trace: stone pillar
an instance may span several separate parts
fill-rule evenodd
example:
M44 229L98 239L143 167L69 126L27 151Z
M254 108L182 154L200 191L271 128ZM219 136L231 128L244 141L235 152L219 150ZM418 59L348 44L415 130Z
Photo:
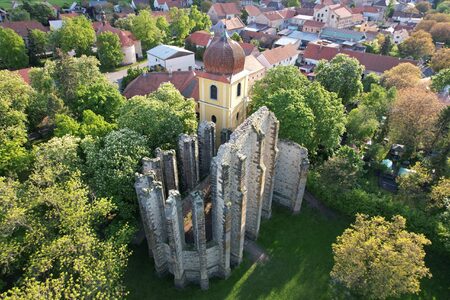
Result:
M220 137L220 143L223 144L228 142L231 136L232 132L232 130L228 128L224 128L221 130Z
M144 157L142 160L142 174L146 174L147 172L152 171L154 172L154 177L155 181L163 182L162 168L161 161L159 157L153 158Z
M162 150L158 147L156 150L156 156L160 158L161 164L162 174L165 192L165 195L168 195L169 190L179 190L178 173L176 159L176 154L175 150Z
M199 182L198 147L197 136L193 135L181 134L178 141L178 154L180 166L180 172L182 184L182 191L189 191L195 188Z
M300 167L300 171L299 178L300 178L299 183L297 187L297 191L296 196L292 210L294 214L299 213L301 208L303 198L305 190L307 178L307 175L309 167L309 161L307 157L303 157L302 160Z
M169 260L171 263L171 269L174 276L174 283L177 288L184 288L186 281L185 271L184 267L183 258L183 249L184 231L180 232L180 225L178 211L179 211L178 206L181 206L181 200L177 191L175 194L171 194L167 200L165 204L165 213L168 237L169 247Z
M264 146L265 144L263 157L264 161L264 165L266 169L265 176L264 193L262 203L262 217L267 218L267 219L271 217L272 207L272 199L274 187L275 175L275 167L276 159L278 151L277 145L278 137L279 123L276 119L272 122L269 122L267 132L265 136ZM271 113L269 117L276 118Z
M163 189L161 183L156 181L152 178L152 174L146 175L137 174L136 178L135 187L137 194L140 211L148 244L152 252L155 264L155 268L158 275L161 276L167 273L168 269L168 260L166 256L166 248L167 236L164 213L164 198Z
M230 248L231 264L234 266L238 265L242 262L245 237L247 210L247 199L246 176L246 156L235 152L233 156L232 183L233 188L232 195L233 202L231 208L231 237Z
M265 167L263 162L264 134L259 128L253 128L256 132L256 145L254 145L252 158L248 163L250 164L249 171L247 178L248 191L246 221L246 236L252 240L256 240L258 236L262 211L262 201L264 192Z
M198 129L198 134L199 156L199 171L200 179L205 178L210 172L211 164L212 160L216 153L216 148L215 143L216 135L215 130L216 130L214 122L203 121L199 124Z
M209 282L207 270L206 238L206 233L204 207L204 203L202 195L197 190L191 194L192 200L192 215L193 229L195 245L199 259L200 275L200 283L201 289L208 289L209 285Z
M219 270L220 276L225 279L229 277L231 272L230 265L231 238L231 202L227 202L225 205L223 215L223 229L222 244L220 248L220 253L221 257L220 261Z

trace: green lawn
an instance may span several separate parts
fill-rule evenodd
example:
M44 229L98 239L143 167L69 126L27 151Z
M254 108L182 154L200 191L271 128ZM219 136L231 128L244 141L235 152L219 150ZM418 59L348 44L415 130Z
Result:
M209 291L202 291L196 286L190 286L184 290L175 290L171 277L159 278L154 274L153 261L148 258L145 245L135 248L129 263L129 267L126 277L126 283L130 292L129 299L136 299L253 299L330 299L329 274L333 263L331 249L331 245L349 224L351 220L342 219L334 220L327 220L308 208L303 207L300 215L293 216L284 209L275 208L272 219L262 223L258 243L266 249L270 257L270 261L263 265L253 265L247 259L237 268L232 270L232 276L226 280L212 280ZM433 278L423 281L423 290L420 297L405 297L405 299L446 299L450 293L450 271L448 267L450 263L437 256L427 255L427 263L433 274Z
M74 1L66 0L48 0L49 3L53 5L57 5L57 6L61 7L66 3L70 5ZM0 0L0 8L9 9L11 8L11 0ZM39 0L35 0L36 2Z

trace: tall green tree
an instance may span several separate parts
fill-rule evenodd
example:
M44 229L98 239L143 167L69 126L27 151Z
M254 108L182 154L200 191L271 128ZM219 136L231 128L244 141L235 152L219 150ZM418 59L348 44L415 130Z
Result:
M431 56L434 52L435 48L432 37L429 33L421 30L415 32L399 45L399 49L400 53L403 57L411 57L415 59L418 59Z
M122 278L129 253L124 245L113 235L107 235L103 230L108 224L115 208L111 201L103 198L94 198L85 185L81 181L79 169L81 162L78 155L79 139L68 136L61 138L55 138L34 148L34 157L33 171L28 180L23 184L0 177L0 245L2 278L21 278L13 281L13 287L0 296L4 298L22 299L31 298L38 299L43 297L55 299L70 298L76 295L81 298L98 298L119 299L125 297L125 289L122 283Z
M119 116L117 120L120 128L128 128L147 137L149 141L148 145L150 149L154 149L158 147L175 147L178 137L182 133L191 133L195 131L197 126L197 122L195 112L195 102L191 99L186 100L172 84L167 83L161 85L158 90L146 97L138 96L132 98L128 100L119 112Z
M77 56L86 55L90 55L92 52L92 47L95 41L95 32L90 21L82 15L78 17L65 19L63 26L59 30L59 43L61 48L64 52L68 52L74 50Z
M291 66L287 67L283 66L270 69L264 78L256 82L252 91L252 110L254 111L262 106L266 106L273 111L280 122L280 137L290 139L306 147L311 154L315 154L319 147L327 150L331 150L338 146L345 129L346 118L341 100L333 93L327 91L317 82L312 83L294 67Z
M86 177L91 187L99 197L110 197L117 208L118 215L120 219L135 223L135 217L137 212L136 197L133 187L134 177L139 168L141 159L152 154L149 150L147 138L129 129L121 129L117 131L113 131L101 139L85 139L83 146L86 157Z
M450 85L450 68L446 68L439 71L436 75L432 76L432 82L431 87L435 92L439 92L443 91L446 87Z
M19 8L14 8L16 9L12 9L9 13L9 17L11 21L26 21L30 20L30 15L26 10Z
M119 108L124 104L125 100L116 87L105 79L103 79L88 85L81 85L77 91L77 100L75 104L74 109L78 116L82 115L83 111L87 110L91 110L95 113L104 117L108 121L114 120L118 115Z
M157 26L156 20L151 14L148 10L141 10L137 16L133 18L132 26L131 30L137 39L141 40L143 49L150 49L157 45L162 39L163 35L161 31Z
M25 170L28 165L30 156L25 147L27 140L27 128L25 111L28 105L31 96L33 92L30 87L26 84L18 74L4 70L0 72L0 175L9 175L14 176Z
M54 19L56 18L56 14L55 10L49 3L45 2L37 2L25 1L22 6L22 8L30 14L31 18L38 21L44 25L48 25L49 23L48 24L49 19Z
M40 60L41 57L45 54L48 49L49 43L49 38L48 34L42 31L37 29L34 29L29 32L28 38L29 40L28 49L30 58L30 62L33 66L37 66L41 65Z
M111 70L118 66L122 62L124 55L121 49L121 46L119 38L117 35L111 32L104 32L97 36L97 51L100 63L101 68L105 70Z
M190 30L190 32L192 32L202 30L208 30L208 32L212 25L210 17L205 13L202 12L197 8L198 7L194 5L190 7L189 18L193 21L194 25Z
M355 294L366 299L385 299L389 297L397 297L404 294L420 292L420 279L431 276L429 269L425 265L424 259L425 255L424 246L431 243L424 235L406 231L406 220L401 216L394 216L391 221L387 221L382 217L377 216L372 218L358 214L355 223L337 238L337 242L332 245L335 263L331 272L332 279Z
M172 7L169 12L169 14L171 21L170 27L173 37L174 35L175 42L180 45L184 45L184 41L196 24L194 19L191 19L189 13L184 9L180 9L176 7Z
M361 80L364 67L355 59L342 54L337 54L330 62L321 61L315 70L316 78L328 91L337 93L337 94L342 100L345 105L349 104L362 92L363 88Z
M29 59L26 52L25 44L22 38L11 29L5 28L0 27L0 69L18 69L23 68L28 66Z

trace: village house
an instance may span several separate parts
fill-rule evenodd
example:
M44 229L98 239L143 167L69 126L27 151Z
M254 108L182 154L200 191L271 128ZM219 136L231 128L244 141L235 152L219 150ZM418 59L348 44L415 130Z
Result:
M15 21L11 22L9 21L0 23L0 26L4 28L8 28L13 30L15 32L20 36L22 37L26 45L28 46L28 41L29 43L28 36L29 32L36 29L44 32L48 32L49 31L49 27L44 26L40 23L34 20L31 20L27 21Z
M192 5L192 0L154 0L153 4L155 9L157 10L164 11L169 11L171 7L183 8L190 7L188 6Z
M239 7L236 3L233 2L229 3L214 3L211 7L208 12L208 16L209 16L213 24L217 23L219 20L224 19L230 19L235 17L239 17L241 14L241 12Z
M105 20L103 23L98 22L94 22L93 26L96 32L97 36L105 32L109 32L113 33L119 37L121 48L122 53L123 51L124 57L121 64L124 65L134 64L137 60L143 57L141 41L136 38L131 32L123 30L113 27L108 23L107 24Z
M245 60L244 68L248 73L248 86L250 90L252 86L253 86L255 82L261 79L265 76L266 72L266 69L262 63L253 55L248 55Z
M401 23L399 24L412 23L417 24L422 20L422 16L420 14L416 13L410 13L402 11L396 11L393 13L392 20Z
M320 33L319 37L322 39L328 40L336 43L343 44L351 45L362 42L367 38L364 32L359 32L347 29L340 29L328 27L324 27Z
M419 62L414 60L406 59L400 59L395 57L379 55L346 49L341 48L338 44L331 44L328 42L318 41L309 43L303 54L303 62L307 65L316 66L322 59L329 61L339 54L345 54L358 60L360 64L365 67L365 74L371 73L380 74L402 63L410 63L417 66Z
M297 50L297 47L291 44L289 44L284 46L275 48L262 52L257 58L260 63L267 69L270 69L277 66L291 66L295 64L299 56L300 51Z
M248 15L247 20L245 20L247 23L248 24L255 22L256 17L262 13L260 9L257 6L253 5L248 5L244 7L244 8Z
M380 21L382 20L384 15L383 14L381 9L376 7L370 6L359 6L361 7L356 7L351 9L352 13L355 14L362 14L362 15L366 21Z
M398 30L395 30L392 35L393 36L393 40L395 44L399 44L403 42L403 41L409 37L409 33L407 29L402 28Z
M356 28L358 28L360 32L378 32L379 30L378 25L374 22L368 22L366 21L361 24L356 26Z
M314 17L311 15L306 15L298 14L289 20L289 24L288 28L296 27L296 29L302 28L305 22L309 21L313 21Z
M168 45L159 45L147 51L148 65L149 69L153 69L158 66L163 68L169 72L176 71L190 71L196 68L194 52L179 47Z
M243 30L240 34L244 42L249 43L253 40L258 41L260 47L265 48L272 48L273 44L280 38L278 35L271 34L267 34L262 32L257 32L253 31Z
M276 29L277 30L281 30L287 27L290 21L296 14L296 10L295 9L287 8L289 9L285 9L276 11L271 11L265 12L259 15L255 18L255 22L259 24L263 24Z
M246 26L241 20L239 17L232 17L234 18L226 19L222 19L218 21L214 26L213 24L213 31L215 31L219 28L226 28L227 32L230 36L235 32L239 34Z
M331 5L319 4L314 7L314 20L325 23L327 27L338 28L348 28L354 26L354 17L352 11L347 7L341 4L333 4Z
M307 20L303 25L302 30L304 32L315 33L319 34L322 29L325 25L325 23L317 21L311 20Z
M190 49L194 48L197 50L205 49L210 43L212 39L212 35L208 32L203 30L201 31L197 31L190 34L186 39L186 44Z

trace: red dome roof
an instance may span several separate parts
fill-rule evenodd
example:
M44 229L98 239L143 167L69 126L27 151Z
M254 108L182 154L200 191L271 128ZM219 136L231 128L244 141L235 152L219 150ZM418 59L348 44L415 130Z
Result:
M214 38L210 45L207 48L203 56L203 60L206 72L215 74L228 75L236 74L244 70L245 53L241 46L235 41L229 38L225 29L220 36Z

